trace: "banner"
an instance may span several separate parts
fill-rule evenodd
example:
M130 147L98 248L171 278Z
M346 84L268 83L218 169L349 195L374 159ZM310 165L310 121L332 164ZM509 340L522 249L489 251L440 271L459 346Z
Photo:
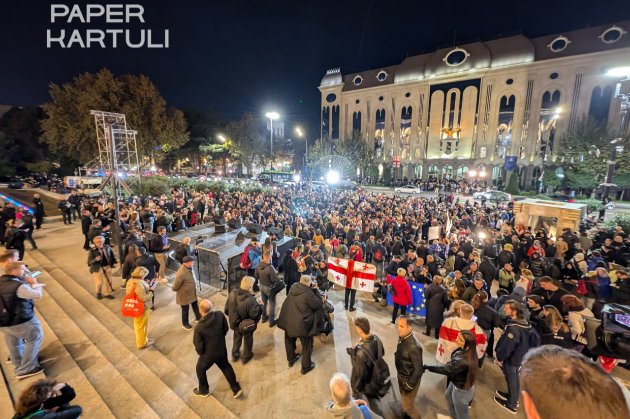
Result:
M375 265L368 264L347 259L328 257L328 280L343 287L368 292L373 292L374 288L374 283L376 279L376 269Z
M505 159L504 166L504 170L508 171L512 171L516 170L517 156L506 156Z
M429 226L428 236L428 240L430 241L435 240L439 240L440 238L440 226L431 226L430 228Z
M412 297L412 304L407 307L407 313L413 314L424 317L426 316L426 310L424 298L424 284L418 283L411 281L407 281L410 285ZM392 295L388 291L387 296L387 301L388 305L393 306L393 299ZM395 276L391 275L387 275L387 282L390 283Z

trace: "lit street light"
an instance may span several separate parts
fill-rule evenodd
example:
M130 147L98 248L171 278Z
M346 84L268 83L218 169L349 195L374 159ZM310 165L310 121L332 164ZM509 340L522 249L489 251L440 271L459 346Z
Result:
M273 163L274 159L273 150L273 120L279 119L279 117L280 117L278 112L272 111L273 112L268 112L266 113L266 117L270 119L270 139L271 161L271 170L273 170Z
M222 134L218 134L217 137L220 142L224 142L226 141L226 137Z
M308 141L305 137L304 133L301 128L299 126L295 128L295 131L298 137L303 138L304 138L305 144L305 154L304 165L305 171L308 166Z

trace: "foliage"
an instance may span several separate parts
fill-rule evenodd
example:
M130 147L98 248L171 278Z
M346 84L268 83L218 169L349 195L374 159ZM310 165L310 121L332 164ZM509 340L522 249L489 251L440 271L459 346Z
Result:
M520 192L519 183L520 185L520 176L518 172L511 172L510 175L506 189L506 192L511 194L514 195L518 195Z
M248 175L252 173L253 165L257 162L263 162L268 155L269 146L266 141L265 128L261 122L254 118L251 113L247 113L239 120L230 122L225 129L230 140L225 142L225 147L233 158L237 159L246 167Z
M94 118L90 114L90 110L100 110L125 114L129 129L137 130L137 145L139 154L159 159L165 153L181 147L189 138L183 113L174 109L168 109L156 86L145 75L126 75L115 77L108 69L103 69L96 73L83 73L64 85L51 84L49 92L52 100L43 106L47 116L42 122L43 133L42 140L54 151L67 156L72 156L85 163L96 157L98 152L95 136Z
M43 116L43 110L39 107L27 107L23 108L13 107L0 118L0 165L3 167L0 171L2 175L7 176L19 171L30 170L27 165L43 161L50 158L47 152L46 146L39 142L39 137L41 133L40 121Z
M584 204L588 205L587 206L587 212L590 213L600 211L603 207L603 205L601 201L596 199L581 199L579 200L575 200L575 203Z
M318 139L315 143L309 150L309 159L315 166L319 161L320 165L327 164L329 155L339 155L345 158L353 164L352 171L355 174L357 166L361 169L361 173L365 174L373 163L373 155L367 143L361 136L359 132L355 131L351 137L339 142L327 139ZM377 167L374 176L378 176L378 169Z
M545 188L550 187L556 188L562 185L562 179L558 178L553 170L545 170L543 178L543 184Z
M573 189L579 190L586 189L593 189L597 187L598 183L596 179L592 174L585 171L577 170L570 170L565 173L567 180L567 186Z
M135 178L128 181L128 186L137 194L143 196L160 196L169 193L171 189L171 187L167 181L163 178L152 176L144 177L139 181Z
M30 172L41 173L46 173L50 171L55 167L54 164L48 161L44 160L39 160L41 161L33 162L29 162L25 164L26 169Z
M606 221L605 224L608 227L613 228L617 226L623 227L621 228L626 232L630 231L630 214L626 213L617 213Z

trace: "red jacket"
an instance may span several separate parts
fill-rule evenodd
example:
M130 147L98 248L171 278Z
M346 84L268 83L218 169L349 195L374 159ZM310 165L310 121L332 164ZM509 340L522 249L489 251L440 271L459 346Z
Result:
M410 285L406 279L399 276L395 276L392 280L387 282L391 283L395 291L395 295L393 295L393 302L399 305L403 306L407 306L412 304L412 297Z

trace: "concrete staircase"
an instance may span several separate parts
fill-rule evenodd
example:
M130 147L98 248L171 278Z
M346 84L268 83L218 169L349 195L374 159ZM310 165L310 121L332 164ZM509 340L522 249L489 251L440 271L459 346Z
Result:
M196 398L191 390L198 385L193 376L183 371L156 348L141 350L136 349L132 321L119 316L122 293L118 292L110 308L95 299L91 293L41 252L31 252L25 261L43 271L40 282L46 283L45 296L37 303L40 319L47 322L45 333L56 341L48 352L56 358L43 362L48 374L56 379L66 381L75 387L77 382L82 383L77 402L84 406L86 417L163 418L230 418L237 417L212 396L208 398ZM64 378L59 373L74 369L84 376ZM63 358L69 366L59 369L59 358ZM83 267L85 254L79 250ZM186 335L192 342L192 334Z

